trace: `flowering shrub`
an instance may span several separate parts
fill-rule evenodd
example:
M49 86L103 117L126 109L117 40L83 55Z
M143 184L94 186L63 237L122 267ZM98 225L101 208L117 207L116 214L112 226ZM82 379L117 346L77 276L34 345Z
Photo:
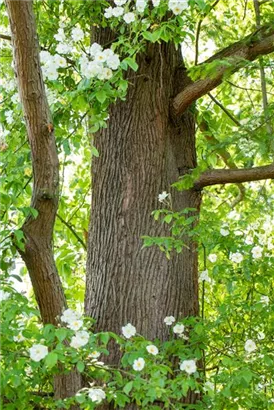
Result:
M95 323L92 319L83 317L80 313L72 309L65 310L60 318L63 324L56 327L49 325L42 327L37 319L37 311L30 307L27 299L8 286L1 293L1 303L3 318L1 331L2 351L1 365L2 369L2 394L5 399L4 409L18 409L40 403L45 408L67 408L75 402L83 409L92 409L104 402L112 402L121 409L128 403L136 402L141 409L157 409L157 403L162 403L167 408L194 408L181 403L181 400L191 391L202 395L195 408L200 409L210 408L221 409L227 398L239 404L249 401L260 403L264 406L270 405L272 401L273 353L271 345L262 341L269 337L263 332L252 331L253 339L248 338L249 331L244 337L232 333L227 345L220 347L220 340L215 338L219 326L225 326L225 321L221 313L219 317L204 320L190 317L178 321L172 315L162 319L170 332L169 340L165 342L146 340L131 323L121 326L121 334L106 332L94 333L91 329ZM51 388L48 382L50 378L60 372L60 365L68 371L75 367L89 381L89 386L82 389L73 397L62 400L55 400L50 396ZM120 367L113 367L107 362L109 340L114 340L119 346L122 355ZM269 306L268 297L264 297L253 306ZM269 376L270 383L262 380L260 375L262 371Z

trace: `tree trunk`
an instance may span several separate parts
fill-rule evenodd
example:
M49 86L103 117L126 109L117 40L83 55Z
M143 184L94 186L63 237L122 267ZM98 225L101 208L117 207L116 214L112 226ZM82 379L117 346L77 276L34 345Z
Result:
M159 338L163 340L167 338L169 330L162 320L168 315L180 316L198 315L197 251L195 243L186 238L188 248L184 248L181 254L174 254L169 261L162 252L155 248L142 248L142 235L158 236L169 235L161 223L152 221L151 212L160 206L157 199L159 193L170 190L170 184L178 179L179 175L196 166L194 117L188 110L180 118L174 119L170 113L170 101L184 85L189 84L179 51L172 45L149 44L147 51L138 58L139 67L138 73L129 72L130 84L126 102L119 102L111 107L108 128L97 133L94 143L101 155L92 163L93 179L93 194L88 247L86 297L85 305L86 313L96 319L98 329L121 332L121 327L129 322L136 326L137 331L149 339ZM173 190L172 195L173 210L181 210L187 207L195 208L199 211L201 197L199 190L191 190L180 193ZM99 40L103 45L109 38L102 38L102 31ZM117 362L118 357L110 357Z
M7 9L11 28L15 68L20 96L22 103L32 158L34 180L31 207L38 211L38 218L28 217L22 228L25 239L25 247L19 251L27 267L41 315L44 324L51 323L55 325L59 322L59 317L66 306L66 301L61 282L55 264L52 246L53 228L58 206L59 184L59 163L53 128L51 121L51 115L46 96L39 59L39 47L33 10L32 0L17 1L11 0L6 0ZM55 398L63 398L75 394L81 387L81 376L74 371L67 375L60 375L55 377Z

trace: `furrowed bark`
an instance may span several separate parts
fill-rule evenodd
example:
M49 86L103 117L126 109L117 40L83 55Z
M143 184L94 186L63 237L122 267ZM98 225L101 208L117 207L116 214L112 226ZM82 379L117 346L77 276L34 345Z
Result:
M97 319L97 330L111 330L121 334L121 327L129 322L136 326L138 332L151 340L158 338L165 341L169 336L169 330L163 321L166 316L174 314L175 318L199 315L198 298L198 260L196 243L189 238L184 238L188 247L183 248L181 254L173 254L170 260L156 247L142 249L142 235L161 236L169 236L168 227L152 219L151 212L155 209L162 207L157 200L158 194L169 189L171 183L177 180L182 171L196 166L194 115L188 111L180 118L170 118L169 103L171 96L177 92L177 84L189 84L185 69L179 68L183 61L173 45L149 44L145 53L138 57L139 70L137 76L132 72L128 73L130 84L126 102L119 101L111 107L108 127L96 134L94 144L99 149L100 157L93 160L92 167L93 172L91 221L89 231L87 269L87 282L85 304L86 313ZM173 209L196 208L198 215L201 199L200 192L192 190L181 193L175 190L171 193ZM107 360L113 364L119 364L120 353L115 345ZM109 43L109 38L102 29L96 36L94 40L102 44ZM186 400L193 403L198 396L192 392ZM107 405L103 409L112 407ZM136 408L133 404L130 409Z
M243 169L216 169L204 172L200 177L194 184L195 189L201 189L204 187L219 184L237 183L242 183L252 181L256 181L274 178L274 162L272 164L265 166Z
M23 108L32 159L34 183L31 204L38 212L38 218L28 217L22 228L25 238L25 249L20 253L28 269L43 322L57 324L58 318L66 306L66 302L60 279L55 264L52 243L53 229L58 206L59 164L53 129L51 122L51 116L46 96L39 59L39 47L33 10L32 0L6 0L6 4L11 28L15 68L20 96ZM80 389L80 377L75 372L68 375L62 375L55 378L55 397L68 397Z
M201 64L211 63L216 60L227 60L230 64L229 66L225 65L221 65L216 69L216 73L207 77L193 82L179 92L173 100L173 107L175 115L181 115L193 102L218 86L222 82L224 78L240 69L243 65L243 60L252 61L263 55L266 55L274 51L274 30L273 25L264 27L240 41L235 43L219 52Z

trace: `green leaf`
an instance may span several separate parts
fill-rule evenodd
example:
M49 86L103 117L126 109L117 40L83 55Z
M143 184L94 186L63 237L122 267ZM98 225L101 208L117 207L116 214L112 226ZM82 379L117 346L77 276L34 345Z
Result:
M133 381L128 382L125 386L124 385L123 391L128 395L132 389L133 385Z
M91 152L93 156L98 157L99 157L99 153L97 149L93 146L91 148Z
M57 328L55 332L56 336L61 343L67 336L68 332L68 330L64 328L63 328L59 328L58 330Z
M130 67L135 71L139 70L138 69L138 65L135 60L135 59L131 57L127 57L124 61L126 62L129 67Z
M83 372L85 368L85 364L81 361L78 361L76 366L78 371L81 373Z
M95 94L96 98L100 103L104 103L106 101L107 97L107 96L106 92L102 89L100 90L98 90Z
M58 360L58 355L54 352L50 352L46 357L45 359L45 363L46 367L50 369L55 366Z

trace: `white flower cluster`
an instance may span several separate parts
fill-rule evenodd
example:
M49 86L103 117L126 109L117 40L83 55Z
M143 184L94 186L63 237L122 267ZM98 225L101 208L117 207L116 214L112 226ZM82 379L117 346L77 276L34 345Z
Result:
M106 19L114 18L121 18L121 16L127 25L135 21L137 18L136 14L143 14L148 4L148 0L135 0L135 4L133 10L129 11L125 10L125 7L129 5L130 0L114 0L115 7L109 7L105 9L104 15ZM180 15L184 10L188 8L188 0L168 0L168 9L176 15ZM162 0L152 0L153 7L158 7Z
M183 337L184 339L188 339L187 336L184 335L185 326L183 324L177 323L173 328L173 332L179 336L179 337ZM167 316L166 318L165 316L164 323L168 326L170 326L176 321L174 317L172 316Z
M41 51L40 54L40 60L41 60L43 76L47 79L51 80L55 80L57 79L59 74L57 70L61 67L65 67L66 65L66 59L58 54L52 55L47 51Z
M75 331L75 335L71 338L70 346L76 349L77 349L84 346L88 343L89 339L89 334L87 331L83 330L78 330L81 329L83 325L83 321L79 312L77 312L71 309L66 309L61 317L62 322L66 323L68 328L69 328Z
M110 48L103 50L102 46L94 42L89 49L89 53L91 60L84 53L79 60L80 64L81 74L88 79L93 78L97 78L100 80L109 80L113 75L113 70L117 70L120 64L120 60L118 55L113 52Z

